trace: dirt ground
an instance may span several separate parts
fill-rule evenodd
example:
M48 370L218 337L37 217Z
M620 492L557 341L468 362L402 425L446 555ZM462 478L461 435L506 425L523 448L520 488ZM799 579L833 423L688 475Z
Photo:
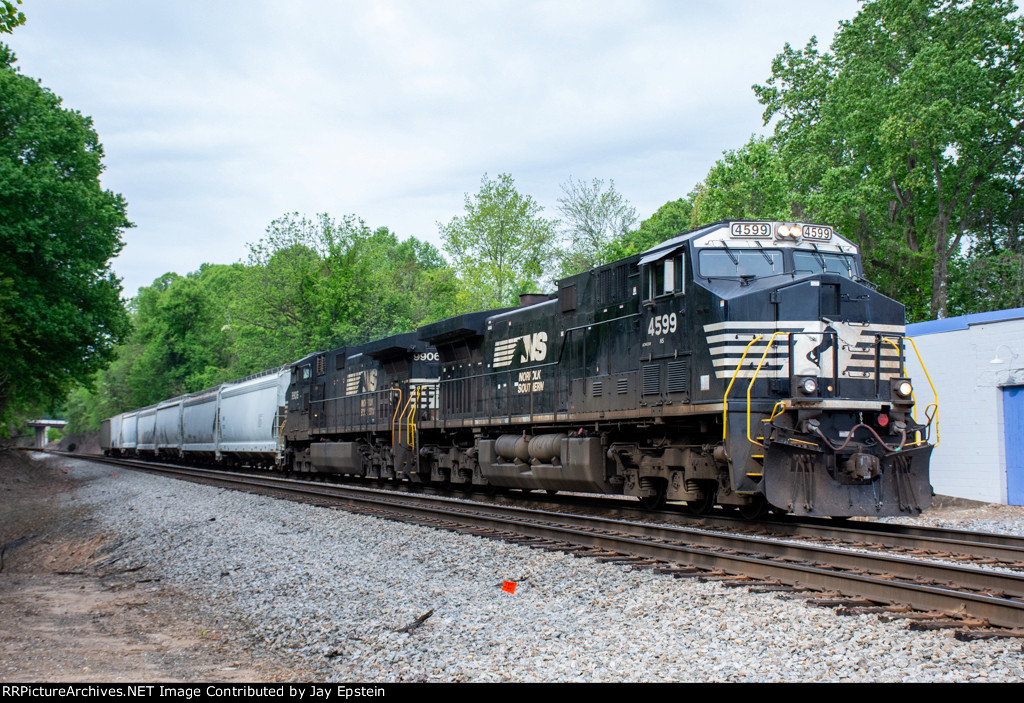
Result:
M145 579L106 561L115 538L98 532L89 515L60 499L77 485L73 473L55 459L35 461L23 452L0 452L0 623L0 682L196 682L253 682L309 680L315 677L292 663L260 652L259 643L251 640L243 624L223 618L189 597L157 581Z

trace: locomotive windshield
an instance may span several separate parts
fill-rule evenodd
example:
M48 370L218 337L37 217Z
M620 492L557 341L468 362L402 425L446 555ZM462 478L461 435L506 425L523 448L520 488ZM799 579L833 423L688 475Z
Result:
M850 255L823 252L815 250L792 250L792 262L787 261L781 249L752 249L718 248L701 250L699 254L700 275L709 278L754 278L786 273L836 274L850 279L856 279L858 275L854 258Z
M793 251L795 271L810 271L816 273L832 273L852 279L855 277L855 270L852 256L812 251Z
M768 276L784 272L782 252L778 250L759 249L755 250L721 249L701 251L699 257L700 272L702 276L709 278L724 277Z

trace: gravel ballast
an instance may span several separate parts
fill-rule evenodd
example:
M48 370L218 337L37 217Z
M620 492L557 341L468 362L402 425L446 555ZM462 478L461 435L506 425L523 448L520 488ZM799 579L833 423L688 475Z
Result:
M911 632L904 621L884 623L875 615L844 616L788 598L659 574L572 556L216 488L73 460L68 463L76 475L89 477L71 499L91 511L100 527L117 546L112 553L124 568L141 567L138 578L160 578L215 611L244 621L264 648L297 657L325 679L375 681L702 681L1024 681L1024 655L1020 638L959 643L947 631ZM398 632L431 610L431 616L410 632ZM518 583L514 595L501 590L504 580Z

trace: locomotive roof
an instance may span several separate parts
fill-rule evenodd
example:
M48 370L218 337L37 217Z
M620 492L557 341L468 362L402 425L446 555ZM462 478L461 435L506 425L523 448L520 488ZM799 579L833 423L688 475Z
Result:
M432 344L458 338L483 335L486 327L486 320L492 316L505 312L514 308L502 308L500 309L463 314L420 327L418 332L419 338Z
M298 360L287 365L292 366L297 366L307 362L313 363L311 362L317 357L329 353L330 350L321 350L314 352L310 353L304 356Z
M359 346L359 352L368 356L378 359L399 355L415 351L417 340L417 332L410 332L390 336L383 339L372 341Z
M725 224L725 221L719 222L696 229L684 232L649 249L642 252L641 261L652 260L660 255L678 247L693 238L702 234L710 232Z
M857 253L857 248L853 243L836 233L832 227L813 223L773 221L763 220L724 220L682 233L641 253L640 264L658 259L691 240L722 232L722 241L729 240L729 246L744 247L760 245L759 239L765 239L776 245L783 242L790 245L806 242L828 249L837 249L851 253ZM803 230L810 227L827 232L827 239L822 239L797 236L795 239L782 239L775 234L780 228L788 225L797 225ZM758 236L736 236L731 232L734 224L770 225L766 234Z

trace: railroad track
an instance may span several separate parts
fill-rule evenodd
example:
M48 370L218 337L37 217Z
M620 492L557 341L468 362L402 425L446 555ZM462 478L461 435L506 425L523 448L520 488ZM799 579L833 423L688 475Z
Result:
M699 527L709 530L756 536L767 536L842 546L854 549L873 549L886 548L891 552L1024 571L1024 537L953 529L891 523L851 521L843 522L809 519L760 520L753 522L724 513L713 513L699 517L691 516L685 509L660 511L653 513L634 507L635 503L615 501L614 508L601 508L592 514L614 514L624 519ZM569 508L575 512L589 511L594 502L560 502L550 499L539 498L531 504L549 506L557 510Z
M186 467L138 461L91 458L121 466L352 510L381 517L523 543L547 549L573 552L641 568L652 568L678 577L691 576L717 579L763 591L811 591L815 602L844 608L845 612L883 612L924 620L927 627L1004 628L1013 631L1000 633L1024 637L1024 573L936 561L936 554L961 563L966 556L991 565L1024 568L1024 540L1005 536L874 523L835 526L803 523L777 522L737 527L737 522L719 517L692 519L674 513L642 514L616 505L613 516L547 509L530 505L506 505L400 491ZM904 550L914 558L877 551Z

